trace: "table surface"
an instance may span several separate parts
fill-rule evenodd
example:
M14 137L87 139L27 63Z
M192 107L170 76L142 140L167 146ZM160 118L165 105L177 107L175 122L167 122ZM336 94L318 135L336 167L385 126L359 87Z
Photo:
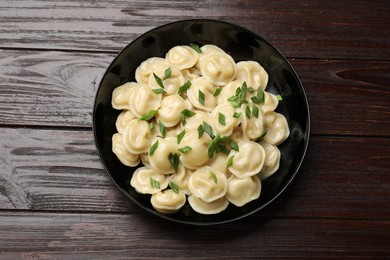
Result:
M78 0L50 1L0 1L0 258L44 259L73 258L107 259L148 258L268 258L372 258L388 258L390 252L390 1L211 1L159 1L82 1ZM194 227L162 220L142 210L119 191L103 168L95 147L92 130L92 110L95 94L104 71L119 51L138 36L150 29L169 22L191 18L210 18L234 23L255 32L275 45L293 65L301 79L307 94L311 111L311 136L306 158L294 181L279 198L264 209L242 220L217 226Z

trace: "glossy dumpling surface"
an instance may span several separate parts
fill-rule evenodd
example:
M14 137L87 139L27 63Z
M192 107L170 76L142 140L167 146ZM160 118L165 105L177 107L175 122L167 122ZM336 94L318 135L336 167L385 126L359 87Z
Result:
M165 64L165 59L160 57L152 57L142 62L139 67L137 67L135 74L136 81L141 84L148 84L149 82L149 78L150 76L157 67Z
M213 52L206 56L202 61L200 65L200 70L202 75L207 79L214 84L218 86L222 86L227 84L235 78L236 74L236 65L232 57L226 53L220 52Z
M128 151L123 144L122 140L123 138L121 134L117 133L115 133L112 137L112 150L113 152L122 163L127 166L134 167L138 165L140 161L140 158L138 154L134 154Z
M152 155L149 152L149 162L152 168L163 174L170 174L174 172L174 169L172 165L169 160L169 155L172 154L178 154L179 152L178 153L177 139L173 137L169 137L165 138L158 137L154 140L153 144L158 143L157 147Z
M226 196L229 202L236 206L240 207L255 199L259 198L261 190L261 184L260 180L256 175L254 176L243 178L238 178L233 175L228 179L228 190Z
M249 86L256 90L259 88L265 89L267 85L268 81L268 74L264 69L258 62L254 61L242 61L237 63L237 79L246 82L248 86Z
M166 189L168 190L161 191L156 193L151 196L151 203L154 208L155 209L159 212L163 213L168 214L176 213L181 207L183 207L186 201L186 197L184 193L180 192L176 192L170 189Z
M131 120L123 130L123 143L126 149L130 152L135 154L139 154L148 152L152 139L153 133L149 127L149 125L146 121L135 119Z
M168 176L165 175L160 173L154 169L153 169L146 167L139 167L134 173L132 177L130 182L131 186L135 188L138 193L147 194L154 194L166 188L167 188L169 180Z
M223 211L227 208L229 204L228 200L224 197L218 199L211 202L205 202L199 198L193 195L192 195L188 197L188 201L190 205L194 210L195 211L201 214L210 215L219 213Z
M194 66L198 60L199 59L199 55L194 49L189 46L185 46L181 45L180 46L176 46L170 49L166 55L166 63L170 66L172 66L179 69L179 70L188 69Z

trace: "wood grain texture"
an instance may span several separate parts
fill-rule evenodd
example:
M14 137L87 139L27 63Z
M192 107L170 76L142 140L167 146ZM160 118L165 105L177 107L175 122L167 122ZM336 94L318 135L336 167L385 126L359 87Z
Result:
M17 129L0 128L0 139L4 140L0 146L0 167L1 177L0 210L28 210L94 212L140 212L139 208L118 191L103 169L96 152L91 131L72 131ZM390 219L390 210L388 203L390 196L390 139L374 138L359 139L335 137L313 137L303 166L293 183L277 201L260 214L264 216L341 218L358 219Z
M100 80L109 64L115 56L111 54L87 53L74 53L51 51L0 50L0 65L2 69L0 73L0 125L27 125L38 126L91 127L93 102ZM308 60L294 59L291 62L301 79L308 96L311 113L312 133L319 134L362 135L389 136L390 122L390 88L388 83L390 79L390 62L342 61Z
M345 221L341 220L307 219L261 218L254 216L242 221L227 225L208 227L193 227L164 222L149 215L115 214L107 214L31 213L10 213L0 215L0 245L2 256L6 258L38 259L54 259L73 256L79 259L127 259L131 258L140 259L170 259L174 258L197 259L240 259L247 258L258 259L262 257L268 259L292 258L297 259L303 257L313 258L338 257L364 258L377 257L384 258L388 256L390 240L390 221L360 220Z
M387 1L286 1L232 1L209 0L195 1L125 1L121 0L104 2L69 0L60 2L19 0L20 1L0 1L0 48L12 48L103 51L108 52L117 52L142 33L161 25L183 19L210 18L234 23L244 27L264 37L276 46L288 57L340 59L359 59L390 60L390 31L388 30L390 6Z

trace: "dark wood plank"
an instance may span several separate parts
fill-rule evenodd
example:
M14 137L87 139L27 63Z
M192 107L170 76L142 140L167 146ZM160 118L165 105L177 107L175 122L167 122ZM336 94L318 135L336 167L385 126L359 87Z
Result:
M86 50L116 52L138 36L148 30L163 24L183 19L210 18L235 23L259 34L274 44L288 57L300 57L338 59L363 59L390 60L390 31L388 30L390 5L386 0L365 2L367 1L284 1L213 1L150 1L146 4L142 1L91 1L87 2L71 0L56 2L20 0L11 2L5 1L0 2L0 48L30 48Z
M31 210L109 212L141 212L140 208L131 202L118 191L102 167L95 149L92 132L25 129L0 128L0 159L0 187L0 209L19 210ZM312 137L307 156L301 170L292 184L279 199L259 214L263 216L275 216L368 219L390 219L390 210L388 203L390 196L390 139L378 138L365 138L361 139L334 137Z
M1 233L0 240L1 256L6 258L49 259L69 257L100 259L104 258L115 259L121 258L152 259L160 258L211 259L239 259L248 258L257 259L261 257L279 259L283 258L298 259L303 257L316 258L344 257L359 258L381 257L386 259L390 252L390 221L386 220L379 221L373 220L342 220L279 218L261 218L253 216L241 221L220 226L204 227L197 227L178 225L160 220L145 214L140 215L124 214L85 214L14 212L0 212L0 227Z
M114 56L110 54L82 53L6 50L0 50L0 64L2 68L0 72L0 125L66 126L91 127L93 102L101 78ZM312 133L317 134L364 135L389 136L390 122L390 89L388 83L390 79L390 62L342 61L326 61L294 59L292 63L301 78L308 97L311 111Z

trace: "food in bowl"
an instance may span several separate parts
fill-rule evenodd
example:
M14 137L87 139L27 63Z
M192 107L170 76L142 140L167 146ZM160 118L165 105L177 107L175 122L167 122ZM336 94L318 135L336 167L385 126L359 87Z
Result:
M114 89L112 96L112 108L122 111L117 118L116 123L117 132L112 137L112 150L123 165L134 167L140 165L131 178L130 185L139 193L149 196L151 204L156 211L168 214L177 212L187 203L198 213L208 215L220 213L230 204L241 207L254 200L258 199L261 193L261 183L278 170L281 154L277 146L287 139L290 133L286 118L275 111L282 96L266 92L268 75L264 68L256 61L241 61L236 63L230 55L215 45L207 44L200 47L195 44L175 46L168 51L165 57L153 57L143 61L135 71L136 82L128 82Z

